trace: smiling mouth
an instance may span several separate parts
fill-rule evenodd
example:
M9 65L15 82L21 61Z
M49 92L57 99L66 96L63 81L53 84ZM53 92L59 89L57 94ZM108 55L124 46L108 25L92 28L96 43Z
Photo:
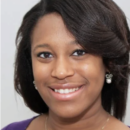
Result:
M55 92L61 94L67 94L72 93L79 90L82 86L76 88L72 88L68 89L70 88L62 89L54 89L50 88Z

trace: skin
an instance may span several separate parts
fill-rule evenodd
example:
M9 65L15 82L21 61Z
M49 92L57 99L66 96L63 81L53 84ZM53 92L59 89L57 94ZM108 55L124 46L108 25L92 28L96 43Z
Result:
M106 69L100 56L91 55L86 52L83 53L73 52L77 49L84 49L80 45L76 43L75 38L67 29L60 15L56 13L51 13L41 18L36 25L32 34L32 42L31 51L33 71L36 87L37 85L37 90L46 104L48 105L49 111L48 115L42 115L32 121L32 122L28 128L28 130L32 130L36 129L43 130L44 128L44 123L46 116L48 116L47 125L47 130L87 130L100 130L105 124L109 114L102 108L101 101L101 92L104 82L105 78L105 74L108 70ZM84 83L84 91L82 91L81 95L73 99L74 100L62 101L57 100L48 92L51 90L47 87L54 83L60 84L69 83ZM38 54L42 52L48 52L50 53L46 59L44 53ZM116 120L113 116L111 120ZM105 129L110 128L112 124ZM47 43L49 47L45 46ZM107 125L110 123L108 121Z

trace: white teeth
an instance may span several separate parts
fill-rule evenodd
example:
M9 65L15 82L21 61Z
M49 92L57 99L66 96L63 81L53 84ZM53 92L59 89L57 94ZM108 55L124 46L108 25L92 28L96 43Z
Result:
M77 91L79 88L76 88Z
M61 89L57 92L64 93L64 91L65 90Z
M78 90L80 88L75 88L71 89L54 89L54 91L59 93L64 94L70 93Z
M69 93L69 91L70 90L66 89L65 88L64 93Z
M55 92L58 92L57 88L56 90L55 88Z
M72 90L75 91L75 88Z
M73 89L70 89L70 92L73 92Z

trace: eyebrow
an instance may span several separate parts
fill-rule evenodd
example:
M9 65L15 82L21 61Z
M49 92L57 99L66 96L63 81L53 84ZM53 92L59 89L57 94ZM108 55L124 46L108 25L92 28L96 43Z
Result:
M34 49L35 50L38 48L50 48L50 45L46 43L41 44L37 45ZM75 40L70 42L67 44L75 45L80 44Z

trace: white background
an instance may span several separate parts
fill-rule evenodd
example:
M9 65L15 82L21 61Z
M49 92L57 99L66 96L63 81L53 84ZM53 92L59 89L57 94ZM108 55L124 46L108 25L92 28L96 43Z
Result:
M1 69L2 75L1 73L2 81L2 85L1 90L2 98L1 102L2 108L1 115L2 113L2 121L1 125L2 127L12 122L30 118L36 115L36 114L30 111L24 104L22 98L15 93L13 87L14 64L15 50L15 39L17 31L21 23L22 19L24 15L32 6L38 2L38 0L2 0L2 27L1 25L2 31L2 46L1 44L2 50L2 64ZM126 14L129 25L130 25L130 0L114 0L122 9L125 13ZM126 116L125 119L125 124L130 125L130 90L129 88L129 93Z

